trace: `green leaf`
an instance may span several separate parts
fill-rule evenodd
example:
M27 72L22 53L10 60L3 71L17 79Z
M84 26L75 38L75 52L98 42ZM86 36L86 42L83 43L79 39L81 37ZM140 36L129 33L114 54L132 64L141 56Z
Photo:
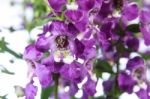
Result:
M126 31L132 32L135 33L139 33L140 31L140 25L138 24L132 24L128 26L127 25Z
M98 77L102 77L102 73L105 72L107 72L113 74L113 71L111 66L107 61L103 60L97 59L94 64L94 71Z
M3 37L1 38L0 39L0 53L2 53L7 52L11 54L17 58L21 59L22 57L22 55L17 53L6 46L9 44L6 42L4 37Z
M4 67L5 66L0 65L0 69L2 73L9 74L10 75L14 75L14 73L9 71L9 70Z
M150 54L143 54L142 52L141 56L146 60L150 59Z
M6 48L6 45L9 43L5 42L5 38L3 37L1 38L0 39L0 52L3 52L1 53L5 52Z
M45 88L42 88L41 97L41 99L48 99L51 94L52 94L54 87L52 86L49 87L44 89Z

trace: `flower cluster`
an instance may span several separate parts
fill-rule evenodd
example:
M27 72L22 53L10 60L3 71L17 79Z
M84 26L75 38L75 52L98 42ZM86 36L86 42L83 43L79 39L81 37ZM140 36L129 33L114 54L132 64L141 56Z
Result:
M145 84L147 85L146 89L142 88L136 93L141 99L149 99L148 93L150 92L150 86L147 81L146 76L146 66L144 61L142 57L138 56L131 58L130 56L132 52L138 52L140 41L141 35L134 35L134 29L137 25L131 22L139 18L140 22L138 29L142 32L144 39L146 45L150 45L150 6L143 2L143 6L142 11L136 2L131 2L127 0L65 0L48 0L49 5L52 10L47 19L54 19L43 26L43 33L39 34L37 39L34 43L27 46L24 53L24 58L27 62L29 67L29 75L31 80L25 89L26 99L33 99L36 94L38 88L33 85L33 78L38 77L40 83L43 88L46 88L55 84L59 84L64 87L69 85L69 90L66 96L74 96L79 89L78 84L82 82L86 78L88 79L83 85L81 89L83 92L82 99L88 99L89 96L94 96L96 92L97 79L94 79L94 73L98 79L103 72L109 72L112 76L108 80L103 82L104 90L107 98L112 97L110 93L116 90L120 90L124 92L132 93L135 85ZM119 70L120 66L119 61L122 57L129 59L126 66L126 70ZM116 71L111 68L116 68Z

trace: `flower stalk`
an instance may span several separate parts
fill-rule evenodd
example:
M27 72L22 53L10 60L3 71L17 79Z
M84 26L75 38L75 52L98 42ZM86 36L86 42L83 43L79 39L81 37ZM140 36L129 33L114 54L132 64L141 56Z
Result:
M53 78L55 83L54 88L54 99L58 99L58 91L59 79L59 74L53 74Z

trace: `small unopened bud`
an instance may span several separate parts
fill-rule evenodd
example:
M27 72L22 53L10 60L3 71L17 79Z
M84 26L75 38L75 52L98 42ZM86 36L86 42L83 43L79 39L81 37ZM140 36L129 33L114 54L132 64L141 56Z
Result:
M14 86L16 95L18 96L16 97L23 97L24 95L24 88L23 88L20 86Z

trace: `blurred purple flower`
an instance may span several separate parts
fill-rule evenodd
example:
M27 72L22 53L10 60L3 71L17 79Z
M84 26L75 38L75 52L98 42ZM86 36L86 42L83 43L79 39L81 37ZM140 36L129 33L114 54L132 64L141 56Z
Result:
M133 88L136 83L136 81L132 78L133 77L124 72L121 72L119 75L118 80L119 88L124 91L130 93L134 92L133 91Z
M37 87L33 85L33 81L32 81L26 85L25 92L25 97L26 95L25 99L34 99L35 95L36 97L37 91Z

